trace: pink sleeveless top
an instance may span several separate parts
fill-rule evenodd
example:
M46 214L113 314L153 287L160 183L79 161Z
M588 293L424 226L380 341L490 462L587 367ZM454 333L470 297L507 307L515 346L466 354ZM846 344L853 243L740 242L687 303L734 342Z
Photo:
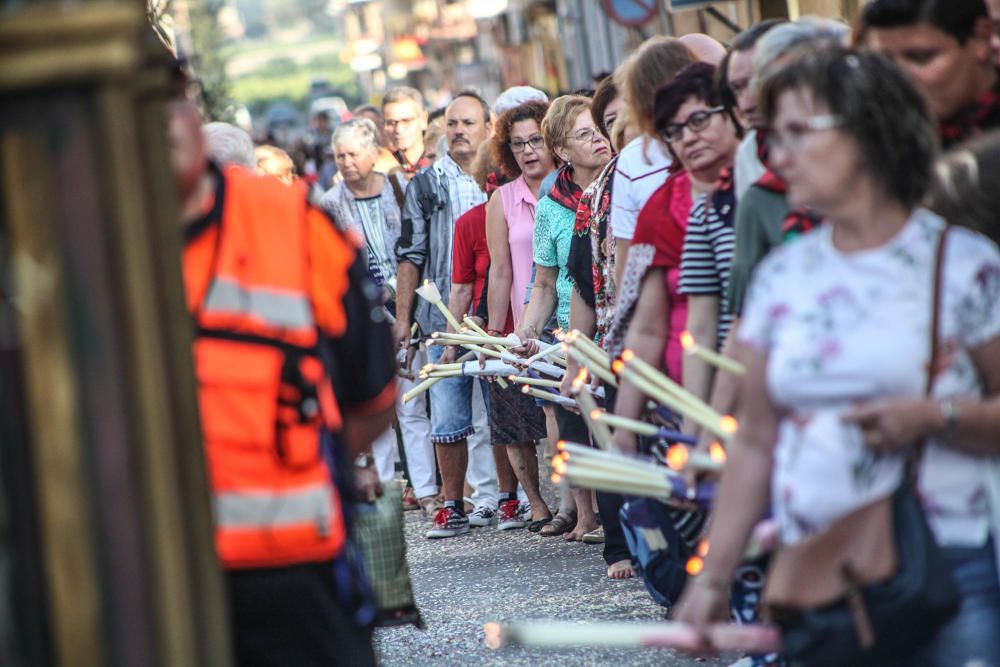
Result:
M499 189L508 230L508 237L512 266L511 311L515 323L519 322L527 300L526 295L533 271L533 240L534 216L537 200L522 176L506 184Z

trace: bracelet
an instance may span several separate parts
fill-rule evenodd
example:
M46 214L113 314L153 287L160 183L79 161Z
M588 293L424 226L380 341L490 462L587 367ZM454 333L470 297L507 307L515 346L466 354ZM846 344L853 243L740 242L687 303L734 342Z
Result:
M488 336L495 337L499 337L501 338L506 336L501 330L493 329L487 329L486 332Z

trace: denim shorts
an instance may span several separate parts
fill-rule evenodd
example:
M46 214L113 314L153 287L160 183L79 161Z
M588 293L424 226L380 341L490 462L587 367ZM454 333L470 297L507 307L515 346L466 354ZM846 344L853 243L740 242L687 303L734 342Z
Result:
M430 405L431 442L435 444L446 444L459 442L464 440L474 433L472 413L472 401L474 397L474 383L477 378L461 376L443 379L432 386L429 391ZM436 345L428 347L428 359L430 363L437 363L444 351L444 347ZM489 413L489 397L485 382L481 380L483 397L486 402L487 416Z

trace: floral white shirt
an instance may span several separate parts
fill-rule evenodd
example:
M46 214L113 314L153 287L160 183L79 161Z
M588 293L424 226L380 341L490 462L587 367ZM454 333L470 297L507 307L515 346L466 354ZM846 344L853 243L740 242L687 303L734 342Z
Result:
M832 244L830 224L776 249L759 267L752 282L739 334L741 341L768 353L767 384L773 400L782 410L772 478L772 500L783 543L794 543L862 505L892 493L902 478L901 456L874 456L864 445L860 429L841 420L856 403L888 397L918 397L923 394L928 363L934 252L944 221L919 208L896 236L880 248L852 253L840 253ZM981 382L967 352L1000 336L1000 254L993 243L969 230L954 228L949 232L945 257L939 334L942 360L934 381L934 396L974 398L982 395ZM931 524L941 544L979 546L987 540L992 518L1000 517L1000 507L990 507L986 467L979 458L929 440L920 471L920 492Z

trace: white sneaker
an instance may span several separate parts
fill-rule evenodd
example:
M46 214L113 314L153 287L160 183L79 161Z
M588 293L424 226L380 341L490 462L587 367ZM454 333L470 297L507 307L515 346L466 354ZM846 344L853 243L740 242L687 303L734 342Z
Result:
M485 527L490 526L497 514L496 510L484 505L475 508L474 511L468 514L469 524L474 527Z
M526 521L530 521L532 515L532 511L531 507L530 502L524 501L520 501L518 506L517 513L522 520Z

